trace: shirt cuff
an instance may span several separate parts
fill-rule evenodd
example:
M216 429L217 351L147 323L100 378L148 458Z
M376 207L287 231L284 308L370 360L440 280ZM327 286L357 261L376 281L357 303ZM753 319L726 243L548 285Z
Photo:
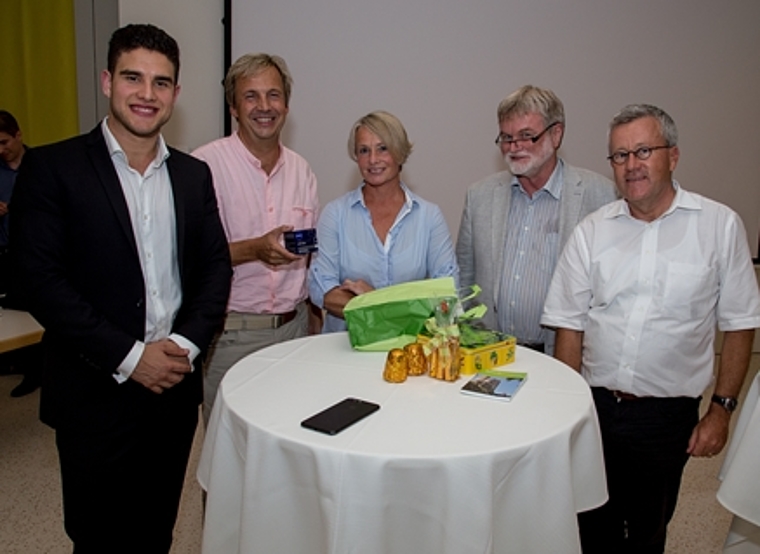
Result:
M194 371L193 363L196 358L200 353L200 349L192 342L181 335L172 333L168 338L174 342L182 348L189 350L188 358L191 364L191 371Z
M118 367L115 374L113 376L116 381L120 384L128 380L139 362L145 348L145 344L140 341L136 341L129 353L127 355Z
M133 347L118 367L113 377L120 384L128 380L139 362L145 348L145 344L140 341L136 341ZM191 365L191 371L194 371L193 363L195 359L199 354L200 350L194 343L182 336L177 334L171 334L168 338L174 342L179 346L189 351L188 358Z

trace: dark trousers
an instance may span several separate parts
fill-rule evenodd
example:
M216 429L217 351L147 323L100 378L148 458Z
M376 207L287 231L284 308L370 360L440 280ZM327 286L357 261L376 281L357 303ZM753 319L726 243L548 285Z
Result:
M150 417L109 432L86 433L79 430L57 430L56 437L61 467L65 529L74 544L74 554L113 553L165 554L169 552L189 455L198 421L198 406L187 406L182 413L154 411Z
M675 509L683 471L689 456L686 451L691 434L698 421L699 398L646 398L620 400L606 389L594 387L592 391L600 423L609 496L608 502L599 508L578 515L583 554L651 554L664 552L667 526Z

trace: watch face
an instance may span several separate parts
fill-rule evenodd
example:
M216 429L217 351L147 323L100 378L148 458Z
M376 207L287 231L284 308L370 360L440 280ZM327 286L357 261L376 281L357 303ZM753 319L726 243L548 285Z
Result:
M736 398L728 397L722 397L717 395L713 395L712 401L720 405L729 412L733 412L736 408L738 404L738 400Z

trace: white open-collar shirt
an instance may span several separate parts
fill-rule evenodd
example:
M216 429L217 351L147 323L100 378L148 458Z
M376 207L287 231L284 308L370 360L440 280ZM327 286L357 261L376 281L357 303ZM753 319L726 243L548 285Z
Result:
M700 396L710 383L713 373L715 327L727 332L760 327L760 295L743 224L737 214L727 207L704 197L684 190L674 181L676 195L670 208L658 219L648 222L633 218L624 199L614 202L589 215L578 225L565 248L556 269L545 305L542 324L553 327L583 331L582 373L591 386L600 386L644 396Z
M198 354L199 348L184 337L170 333L182 300L182 292L177 253L176 224L172 189L166 161L170 154L163 137L159 136L157 155L142 175L130 166L125 153L108 127L106 118L101 125L108 150L118 176L129 212L146 288L146 311L145 342L137 341L117 370L115 377L118 382L123 382L131 376L143 353L145 344L169 337L181 347L190 350L189 358L191 362Z

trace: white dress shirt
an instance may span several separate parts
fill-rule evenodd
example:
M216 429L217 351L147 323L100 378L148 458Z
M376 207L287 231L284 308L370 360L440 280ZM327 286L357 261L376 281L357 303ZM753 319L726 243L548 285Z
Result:
M546 302L542 325L583 331L582 373L591 386L600 386L644 396L700 396L710 383L713 373L715 325L724 332L760 327L760 296L743 225L737 214L724 205L684 190L674 181L676 195L670 208L658 219L648 222L633 218L624 199L614 202L589 215L576 227L559 261Z
M117 172L127 205L140 259L146 292L146 312L145 343L138 340L118 368L114 376L120 384L129 378L137 365L147 343L154 342L169 337L181 347L189 349L191 362L199 352L197 346L183 337L171 334L173 323L182 301L182 291L177 258L176 235L176 223L172 190L166 162L170 154L163 138L159 136L158 151L155 159L142 174L130 167L125 153L109 129L106 117L101 125L111 159Z

